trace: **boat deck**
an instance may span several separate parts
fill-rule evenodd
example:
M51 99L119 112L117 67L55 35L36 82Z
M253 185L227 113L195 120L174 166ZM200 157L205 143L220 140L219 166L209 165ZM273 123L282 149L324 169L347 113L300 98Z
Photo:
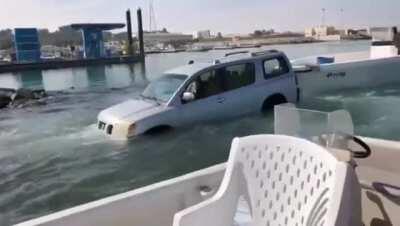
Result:
M234 222L234 226L251 226L251 215L250 210L246 202L243 198L240 198L236 214L235 215Z
M145 187L76 207L20 224L19 226L64 226L79 225L83 226L90 225L104 226L115 225L123 226L134 225L172 225L174 215L180 211L210 198L217 192L225 172L225 163ZM369 158L356 160L356 171L361 184L362 208L362 218L364 226L389 226L400 225L400 169L398 162L400 158L400 143L369 138L362 138L371 148L372 154ZM234 219L234 226L252 226L250 209L244 199L240 199ZM359 146L351 147L353 151L361 151Z
M392 188L392 195L385 193L379 192L373 187L369 187L365 186L362 190L363 218L363 222L365 226L394 226L400 224L400 217L398 213L400 207L400 188ZM252 226L251 218L251 214L247 204L244 199L240 199L237 211L235 217L233 226ZM399 193L397 196L394 195Z
M297 59L291 61L291 62L295 68L296 67L303 65L307 65L318 66L317 59L319 57L323 57L334 58L334 64L346 63L358 61L362 61L369 60L370 58L370 52L368 51L363 51L361 52L340 53L334 54L327 54L315 56L311 56Z

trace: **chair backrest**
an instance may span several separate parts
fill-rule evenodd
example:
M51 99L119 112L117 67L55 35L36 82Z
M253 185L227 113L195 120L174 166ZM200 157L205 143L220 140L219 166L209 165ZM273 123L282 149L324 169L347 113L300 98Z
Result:
M250 200L249 204L252 214L253 224L258 226L287 225L298 226L303 225L312 226L326 225L337 217L337 211L333 211L331 207L336 205L341 200L334 200L333 195L337 176L337 159L321 146L299 138L285 136L267 135L260 135L234 139L229 164L234 164L243 170L246 187L243 192Z

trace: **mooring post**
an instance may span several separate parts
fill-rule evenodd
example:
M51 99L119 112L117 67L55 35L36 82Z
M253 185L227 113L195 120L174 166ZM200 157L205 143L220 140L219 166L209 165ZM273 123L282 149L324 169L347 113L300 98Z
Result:
M143 31L142 16L142 12L140 7L137 11L138 29L139 48L140 52L140 57L143 64L145 64L145 57L144 44Z
M129 56L133 56L134 54L133 42L132 33L131 17L131 13L129 8L126 12L127 29L127 33L128 51L127 51Z

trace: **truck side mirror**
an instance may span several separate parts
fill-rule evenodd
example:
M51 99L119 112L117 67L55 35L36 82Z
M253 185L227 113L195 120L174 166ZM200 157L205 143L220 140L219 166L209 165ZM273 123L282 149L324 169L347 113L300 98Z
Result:
M195 100L195 96L194 93L190 92L184 92L182 98L182 100L186 103L190 102L194 100Z

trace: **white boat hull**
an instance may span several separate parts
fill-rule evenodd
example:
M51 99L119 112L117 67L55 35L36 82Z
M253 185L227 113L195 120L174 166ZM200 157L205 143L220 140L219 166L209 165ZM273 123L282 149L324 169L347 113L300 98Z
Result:
M299 86L301 90L302 98L305 98L323 93L338 91L345 89L361 88L365 88L396 83L400 83L400 56L395 57L363 60L359 61L349 61L349 62L321 65L313 67L311 71L307 72L299 72L298 75Z
M174 214L180 211L203 201L211 197L217 190L223 177L225 170L225 164L221 164L209 168L176 178L125 193L113 196L63 211L47 216L16 225L19 226L109 226L113 225L118 226L163 226L172 225ZM208 193L201 192L202 186L212 189Z

